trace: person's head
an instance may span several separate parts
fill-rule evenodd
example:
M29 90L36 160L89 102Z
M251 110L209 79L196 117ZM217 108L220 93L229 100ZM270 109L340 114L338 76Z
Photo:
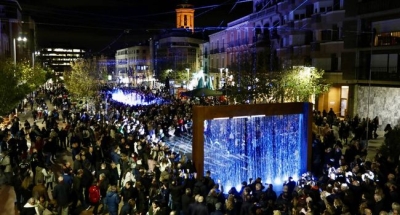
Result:
M34 198L30 198L28 201L29 204L34 205L35 205L36 202Z
M106 164L104 163L101 164L101 169L106 169Z
M376 193L375 192L374 197L375 202L378 202L382 200L382 195L380 193Z
M64 180L63 176L59 176L58 179L59 184L60 183L64 181Z
M152 204L153 209L157 208L161 205L160 204L157 200L155 201L153 201Z
M39 202L41 203L45 202L45 198L42 194L40 197L39 195Z
M200 196L200 195L197 194L195 197L195 202L200 202L198 201Z
M217 210L221 210L221 205L223 205L219 202L215 204L215 209Z
M110 191L113 192L117 192L117 187L114 185L113 184L110 188Z
M81 157L80 154L76 154L78 155L75 155L75 159L79 161L80 159L81 161Z
M101 173L99 176L99 180L104 180L106 177L104 173Z
M133 182L129 181L125 183L125 188L129 189L132 185L132 183Z
M393 215L400 215L400 204L396 202L394 202L393 204L392 202L392 207Z
M373 214L371 209L367 208L364 209L364 214L367 215L372 215Z
M258 190L261 190L262 189L262 185L260 183L256 183L255 187L257 191Z

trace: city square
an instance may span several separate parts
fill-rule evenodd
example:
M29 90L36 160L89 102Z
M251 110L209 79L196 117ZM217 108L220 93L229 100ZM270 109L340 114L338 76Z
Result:
M117 4L87 0L81 2L11 1L0 1L1 26L0 45L0 200L0 214L93 214L178 215L343 214L396 214L400 213L399 184L400 130L397 106L400 82L398 47L400 3L394 1L300 0L239 0L217 1L211 4L202 1L148 2L121 1Z

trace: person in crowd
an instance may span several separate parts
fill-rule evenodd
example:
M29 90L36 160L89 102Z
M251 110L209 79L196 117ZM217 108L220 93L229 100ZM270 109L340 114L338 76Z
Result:
M40 196L46 197L45 198L45 200L50 200L48 194L47 190L42 179L40 179L36 182L38 183L33 187L32 192L32 197L37 200L38 200Z
M5 177L5 180L6 184L11 184L12 182L12 168L11 163L10 156L9 156L7 151L2 151L0 161L0 167L2 167L2 171Z
M25 205L24 205L22 210L21 211L20 215L35 215L39 214L39 210L36 200L34 198L30 198Z
M118 211L120 200L120 198L117 192L117 187L115 186L111 186L107 192L105 199L105 204L106 204L110 215L118 215Z
M56 200L58 208L58 214L63 215L68 215L69 205L71 201L70 195L71 193L71 185L65 182L64 183L64 178L63 176L59 176L58 179L58 184L54 187L53 194L53 199Z

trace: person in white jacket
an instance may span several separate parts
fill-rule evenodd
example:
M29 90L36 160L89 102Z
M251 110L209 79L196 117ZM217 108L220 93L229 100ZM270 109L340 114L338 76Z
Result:
M121 183L121 187L125 186L126 182L131 181L131 182L135 183L136 181L135 175L132 173L132 169L130 168L128 168L123 177Z
M34 198L30 198L27 202L23 207L21 213L22 214L33 214L40 215L38 205L37 205L35 200Z

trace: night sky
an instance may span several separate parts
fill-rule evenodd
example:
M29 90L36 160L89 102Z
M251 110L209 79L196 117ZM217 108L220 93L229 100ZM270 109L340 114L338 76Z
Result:
M31 15L34 19L37 25L37 38L39 47L45 47L60 43L69 43L73 46L88 49L95 53L104 50L125 47L136 42L144 41L161 30L166 29L170 29L175 27L175 7L183 0L87 0L19 0L23 11ZM239 0L189 0L196 10L195 15L195 28L202 29L211 29L217 27L226 27L227 23L250 13L252 6L251 1L234 5Z

